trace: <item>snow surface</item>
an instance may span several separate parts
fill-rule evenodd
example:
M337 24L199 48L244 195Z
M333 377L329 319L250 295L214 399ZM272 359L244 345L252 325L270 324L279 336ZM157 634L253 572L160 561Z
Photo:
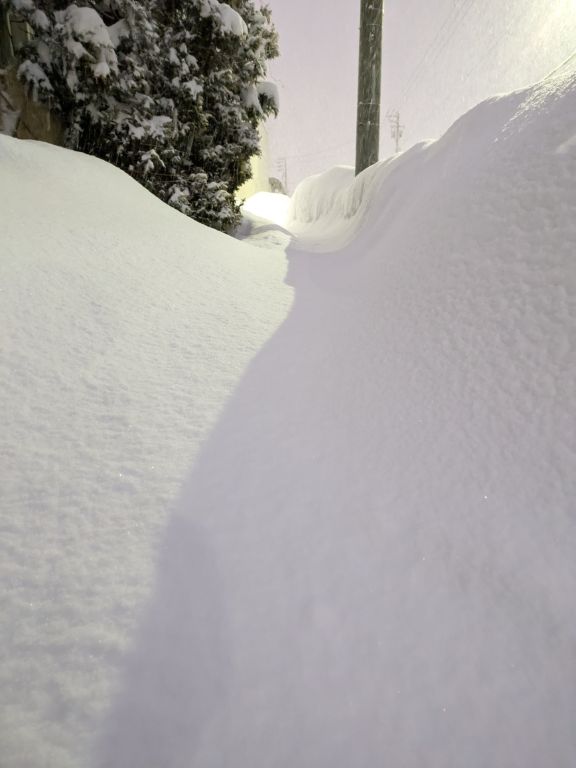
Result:
M262 195L248 203L243 243L206 230L155 200L121 173L96 160L47 146L0 137L1 287L2 511L3 638L0 680L2 765L8 768L87 766L101 768L375 768L572 768L576 762L576 624L573 607L576 584L576 215L575 72L567 71L535 87L486 101L460 119L439 142L422 145L353 179L345 168L306 182L291 201Z
M246 108L251 108L255 109L260 114L262 110L259 99L259 93L255 85L250 85L242 90L242 102Z
M246 24L239 13L226 3L218 3L218 10L221 26L224 32L240 37L247 35L248 29Z
M96 47L110 48L114 47L110 35L110 31L106 26L98 12L92 8L88 7L78 7L72 4L63 11L56 12L56 18L61 24L65 25L69 32L74 35L81 41L93 43Z
M182 485L200 449L250 360L287 315L293 291L284 284L285 261L203 228L160 202L119 171L98 160L50 146L0 137L0 362L1 552L0 739L2 768L63 768L87 765L95 736L112 702L120 696L126 653L137 646L138 624L160 581L156 573L156 554ZM202 577L204 547L200 538L188 555L208 601L215 592L207 571ZM169 608L187 613L185 604L199 586L188 588L191 571L180 586L190 596L174 593ZM143 758L138 765L170 766L170 759L155 764Z
M218 0L201 0L201 12L204 17L213 16L217 18L224 33L241 37L246 35L248 31L246 24L240 14L229 5Z
M278 85L270 81L262 81L257 84L257 91L259 95L266 96L274 104L277 110L281 109L280 108L280 99Z

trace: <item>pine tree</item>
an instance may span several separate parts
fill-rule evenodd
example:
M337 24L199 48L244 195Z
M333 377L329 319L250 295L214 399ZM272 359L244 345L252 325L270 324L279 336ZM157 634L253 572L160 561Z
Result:
M30 44L20 51L19 74L37 98L50 103L66 121L66 145L102 157L129 172L154 193L183 212L217 229L230 230L240 218L233 192L250 176L250 158L259 152L258 124L278 108L274 89L263 83L267 60L277 54L277 39L268 8L257 10L252 0L234 0L234 7L216 0L86 0L84 8L56 0L1 0L22 12L35 32Z
M155 151L148 159L150 165L144 167L143 182L168 202L201 221L219 229L228 230L240 219L233 192L250 176L250 158L259 152L258 123L277 110L276 100L265 95L259 98L256 84L265 75L267 59L277 54L277 40L268 9L259 14L251 0L244 0L240 5L243 15L229 5L212 0L182 0L178 4L166 3L159 8L158 21L162 31L163 65L155 72L155 92L163 94L174 107L170 129L156 142Z
M67 129L66 143L88 151L98 125L101 132L114 129L123 114L129 114L136 122L140 121L138 80L145 85L147 74L139 72L140 58L137 51L138 41L143 45L145 39L154 39L154 26L149 17L148 4L132 0L106 0L91 2L83 7L55 0L4 0L25 17L33 32L31 42L19 52L21 62L17 73L29 86L33 97L47 102L64 117Z

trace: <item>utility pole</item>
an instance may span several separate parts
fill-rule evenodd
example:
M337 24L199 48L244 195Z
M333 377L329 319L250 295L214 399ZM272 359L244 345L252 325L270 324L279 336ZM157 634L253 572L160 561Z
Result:
M391 137L395 142L395 153L397 154L400 150L400 140L403 134L404 126L400 125L400 118L399 113L396 109L396 111L390 111L386 114L391 127Z
M378 161L379 151L380 105L382 34L383 0L361 0L359 65L356 148L356 174Z

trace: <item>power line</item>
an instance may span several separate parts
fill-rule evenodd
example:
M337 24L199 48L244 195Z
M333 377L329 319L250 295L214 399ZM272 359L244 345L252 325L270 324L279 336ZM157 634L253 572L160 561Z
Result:
M399 99L399 104L405 104L411 94L416 86L420 81L420 74L425 65L431 65L437 60L439 56L445 49L458 28L465 19L473 6L474 0L463 0L454 13L454 9L446 16L443 23L422 57L408 79ZM432 60L428 62L428 57L433 51L434 53Z
M351 140L330 147L326 147L320 150L303 153L297 153L285 155L282 155L282 158L291 159L304 159L320 155L324 155L342 148L350 146L353 147L354 143L354 139L349 139Z
M559 65L546 75L546 78L553 76L555 74L568 64L572 62L576 57L576 51L568 57Z
M501 41L499 37L496 37L489 49L485 52L484 56L471 67L462 78L465 82L472 75L483 69L484 65L496 54L501 45ZM512 27L516 28L520 20L522 12L516 14ZM444 107L450 99L448 98L441 102L441 107ZM571 58L576 57L576 53L574 53L567 61ZM564 65L565 61L560 67Z
M402 103L406 94L411 87L413 81L418 77L420 70L424 64L429 54L434 48L437 42L440 38L444 30L453 17L454 5L451 10L444 19L444 22L421 58L409 76L406 84L400 96L400 102Z
M424 54L403 91L400 98L400 103L404 102L413 91L420 79L420 74L423 70L425 66L430 66L436 62L439 56L444 50L454 35L458 27L464 19L473 4L474 0L462 0L461 4L456 8L455 13L452 12L445 18L444 22ZM428 59L432 53L432 58L430 62Z

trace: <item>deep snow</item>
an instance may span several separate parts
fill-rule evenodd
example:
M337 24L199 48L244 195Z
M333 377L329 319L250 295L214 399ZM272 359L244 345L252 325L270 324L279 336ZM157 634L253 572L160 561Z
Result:
M88 765L87 755L100 718L116 694L125 653L135 641L140 612L152 595L156 578L155 552L182 484L199 450L250 360L286 316L293 291L284 285L285 259L281 252L276 258L200 226L162 204L124 174L95 159L42 144L0 137L0 300L1 504L2 642L0 646L0 739L2 768Z
M0 137L2 398L3 594L2 765L8 768L91 766L114 768L374 768L572 768L576 760L576 624L572 605L576 588L576 303L576 75L569 71L530 89L487 101L460 119L444 137L369 170L354 182L345 168L306 182L291 202L276 198L272 217L266 196L252 201L242 243L208 231L162 205L119 172L83 155Z

